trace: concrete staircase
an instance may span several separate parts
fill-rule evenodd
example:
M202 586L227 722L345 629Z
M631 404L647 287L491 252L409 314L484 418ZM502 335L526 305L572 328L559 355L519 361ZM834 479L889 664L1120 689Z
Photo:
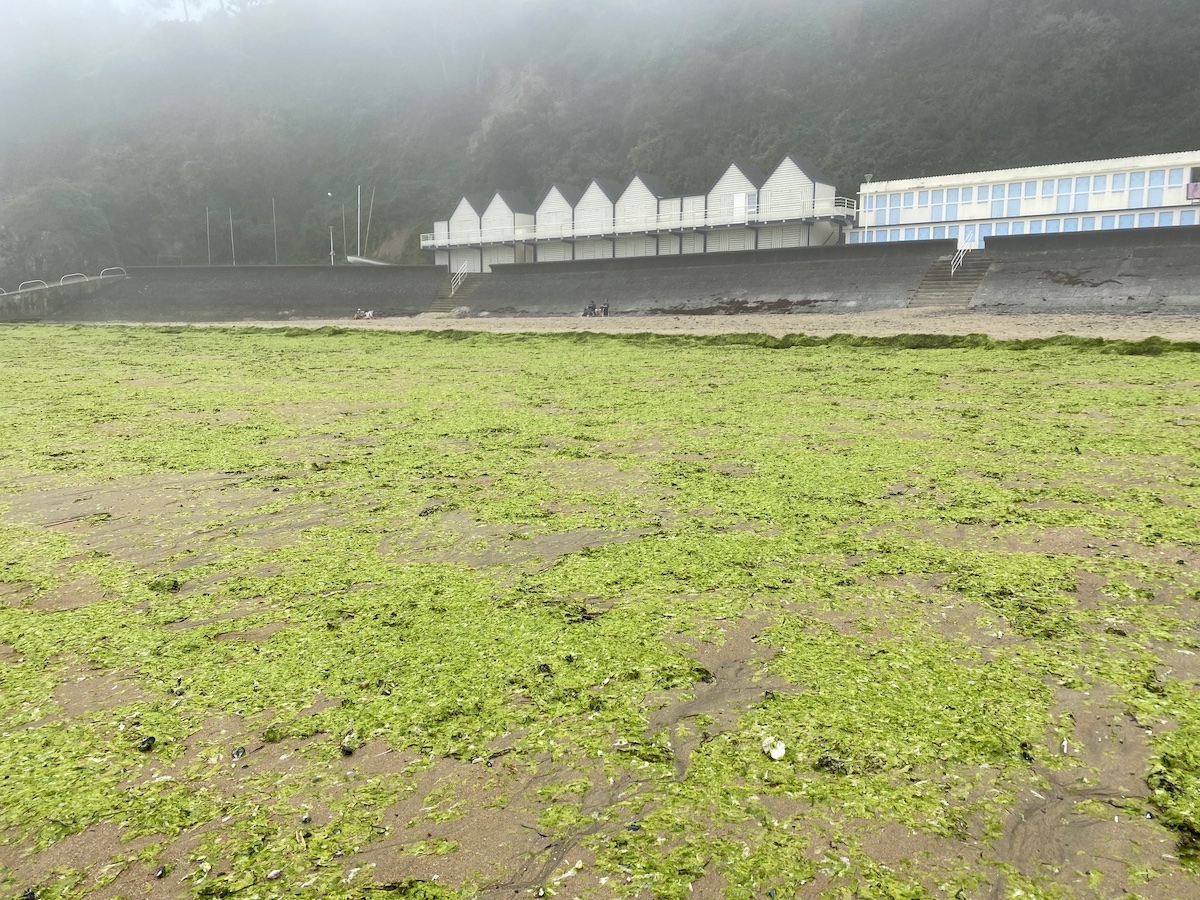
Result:
M448 315L456 308L469 305L467 301L477 288L483 276L475 274L466 276L452 297L451 292L454 279L453 275L448 275L440 287L434 302L426 312L427 315L444 316Z
M931 266L913 298L908 304L909 308L933 308L966 309L990 268L992 261L980 251L971 251L966 254L959 269L951 275L952 257L942 257Z

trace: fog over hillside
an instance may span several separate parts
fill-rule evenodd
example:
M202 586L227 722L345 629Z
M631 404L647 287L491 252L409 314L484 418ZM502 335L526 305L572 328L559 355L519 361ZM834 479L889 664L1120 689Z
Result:
M422 261L416 239L466 191L519 190L534 198L552 181L583 181L597 174L625 180L637 169L663 176L677 191L704 191L731 156L770 166L789 149L809 157L850 196L867 173L884 178L1188 149L1200 142L1200 25L1193 0L610 0L456 0L440 5L412 0L270 0L214 3L183 1L42 0L4 13L14 51L0 60L0 284L102 265L207 261L205 208L226 239L213 243L213 263L228 263L228 218L232 209L240 262L273 262L272 199L277 212L281 261L312 262L327 258L329 225L341 243L342 202L353 203L359 183L376 195L368 253L397 261Z

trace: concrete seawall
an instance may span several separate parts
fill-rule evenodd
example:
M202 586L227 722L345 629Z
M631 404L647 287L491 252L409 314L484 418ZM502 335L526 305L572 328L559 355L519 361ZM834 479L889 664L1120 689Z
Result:
M108 290L124 280L119 276L101 279L93 277L87 281L76 281L63 285L51 285L0 295L0 322L15 323L41 321L54 316L65 307L87 302L102 290Z
M105 288L104 292L62 304L42 318L46 321L102 322L109 321L154 322L202 322L320 318L351 318L356 308L374 309L379 316L413 316L427 311L447 275L443 268L432 266L358 267L344 266L289 266L199 267L129 268L127 278Z
M1083 312L1200 314L1200 227L1169 228L993 238L988 239L986 254L993 263L969 307L982 312Z
M495 266L491 275L477 276L460 304L473 316L579 316L590 301L599 306L607 299L613 315L847 312L904 307L916 292L926 272L938 257L955 253L955 243L942 241L901 244L790 249L696 255Z

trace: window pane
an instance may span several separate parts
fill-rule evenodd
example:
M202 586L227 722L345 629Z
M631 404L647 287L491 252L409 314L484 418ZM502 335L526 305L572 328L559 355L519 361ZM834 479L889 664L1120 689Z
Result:
M995 232L996 236L1007 236L1009 233L1009 223L1000 223L996 225Z
M1150 187L1147 192L1147 206L1162 206L1164 202L1164 189L1161 187Z
M1101 230L1113 230L1115 227L1116 220L1114 215L1109 215L1107 216L1103 216L1101 222Z
M898 229L894 229L889 232L889 242L895 242L900 240L900 232Z
M1070 212L1071 210L1072 195L1068 194L1058 194L1055 212L1060 213Z
M1153 213L1143 213L1138 215L1138 227L1140 228L1153 227L1155 223L1155 217Z
M1113 175L1112 190L1115 192L1123 192L1126 188L1126 175L1123 173Z
M1075 190L1077 192L1085 192L1090 190L1090 177L1086 176L1076 177Z
M1046 233L1059 233L1061 229L1061 220L1053 219L1046 222Z
M938 240L945 239L947 230L945 226L938 226L933 229L933 238Z
M1007 204L1007 215L1010 217L1015 217L1021 215L1021 199L1010 199Z
M989 190L987 186L980 186L976 192L977 202L982 203L989 199Z
M1135 208L1144 206L1144 189L1139 188L1135 189L1130 188L1129 195L1128 205Z
M1037 195L1037 183L1033 181L1025 183L1025 199L1035 199Z
M1183 169L1172 169L1169 173L1169 186L1174 187L1182 186L1183 182Z
M1093 193L1104 193L1107 189L1107 175L1098 175L1093 178Z
M944 196L945 192L942 190L936 190L932 192L931 201L934 204L942 204L944 201ZM953 192L957 197L957 192Z
M899 208L901 196L898 192L890 195L889 202L889 207Z
M948 237L952 239L958 239L960 232L960 226L955 225L948 228Z
M948 220L954 220L958 218L958 205L951 203L946 206L945 217Z
M918 205L922 207L928 206L930 197L929 195L929 191L921 191L918 195Z
M1149 183L1151 187L1161 187L1165 185L1165 180L1166 174L1164 170L1155 170L1150 173Z
M1004 185L993 185L991 195L993 200L998 199L1003 199L1005 196L1005 191L1006 189Z
M931 229L928 227L924 227L917 230L919 231L917 236L919 240L929 240L931 236Z
M1119 228L1124 229L1133 228L1135 223L1135 217L1131 214L1126 214L1119 217Z
M875 213L874 223L873 224L877 226L886 225L887 210L883 208L879 208Z
M1068 218L1064 220L1063 227L1065 232L1077 232L1079 229L1079 218Z
M940 203L935 205L931 206L931 213L930 217L933 222L944 221L944 208Z
M1181 213L1180 220L1180 226L1192 226L1196 224L1196 210L1189 210Z
M946 193L946 203L957 203L959 199L959 189L948 189Z
M1174 212L1164 212L1159 214L1158 226L1163 227L1169 227L1174 225Z
M1030 234L1041 234L1043 230L1043 223L1040 221L1032 221L1029 226L1029 230Z
M970 225L964 227L964 239L968 242L974 242L976 235L976 226Z
M1142 172L1138 172L1130 174L1129 185L1132 190L1133 189L1144 188L1146 180L1146 173Z
M1074 212L1086 212L1089 208L1089 195L1085 193L1076 194L1075 199Z
M1054 195L1055 191L1055 184L1053 180L1045 180L1042 184L1042 197L1050 197Z
M1084 217L1082 220L1082 231L1094 231L1096 227L1096 217Z
M1014 235L1023 235L1025 232L1025 223L1021 221L1012 223L1011 233Z
M914 196L914 192L905 192L903 199L903 204L905 208L912 208L913 204Z
M990 224L979 225L979 236L981 240L990 237L993 233L993 226Z
M972 203L972 194L973 188L969 187L962 188L962 194L961 203Z
M1060 194L1069 194L1071 191L1072 180L1068 178L1064 179L1058 179L1057 192Z
M873 196L867 195L864 199L864 211L870 212L873 208Z
M909 241L914 240L916 233L914 228L908 228L904 230L904 240Z
M1016 198L1020 198L1022 195L1022 185L1018 183L1009 184L1007 195L1009 199Z
M1004 216L1005 202L1003 199L997 199L992 201L991 206L991 217L996 218Z

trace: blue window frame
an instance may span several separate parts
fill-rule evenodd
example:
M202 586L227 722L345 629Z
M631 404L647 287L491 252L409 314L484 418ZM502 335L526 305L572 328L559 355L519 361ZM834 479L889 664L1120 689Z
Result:
M930 196L929 191L920 191L918 194L918 206L925 207L929 205Z
M1012 223L1011 235L1023 235L1025 232L1025 222L1021 221Z
M933 238L936 240L941 240L946 238L947 231L946 226L938 226L933 228Z
M918 228L918 234L917 236L918 240L929 240L931 236L931 229L928 227Z
M963 187L961 193L961 202L965 204L973 202L972 195L973 187Z
M1123 173L1113 174L1112 185L1112 192L1122 192L1126 190L1126 174Z
M1045 229L1047 234L1054 233L1059 233L1061 230L1061 221L1057 219L1047 220Z
M908 228L904 230L904 241L910 241L915 240L916 236L916 228Z
M1115 228L1116 218L1114 215L1107 215L1102 217L1101 222L1101 230L1112 230Z
M1079 232L1079 219L1074 217L1070 218L1066 218L1063 222L1063 228L1064 232Z
M1093 217L1084 217L1081 222L1081 227L1083 231L1092 231L1096 230L1096 217L1092 216Z
M1169 178L1168 183L1170 187L1179 187L1183 185L1183 181L1184 169L1172 169L1169 173Z
M1093 178L1092 191L1093 189L1093 193L1105 193L1107 190L1107 175L1098 175Z
M1130 229L1135 227L1135 216L1132 214L1119 215L1119 223L1118 227L1121 229Z
M1159 213L1158 222L1159 227L1170 227L1174 225L1174 213L1170 211Z
M1029 223L1029 234L1034 235L1041 234L1043 230L1043 223L1040 221L1033 221Z
M1197 214L1195 210L1181 211L1180 220L1180 226L1192 226L1196 225L1197 219Z
M1143 228L1154 227L1155 223L1155 214L1151 212L1152 213L1143 213L1138 215L1138 227Z

